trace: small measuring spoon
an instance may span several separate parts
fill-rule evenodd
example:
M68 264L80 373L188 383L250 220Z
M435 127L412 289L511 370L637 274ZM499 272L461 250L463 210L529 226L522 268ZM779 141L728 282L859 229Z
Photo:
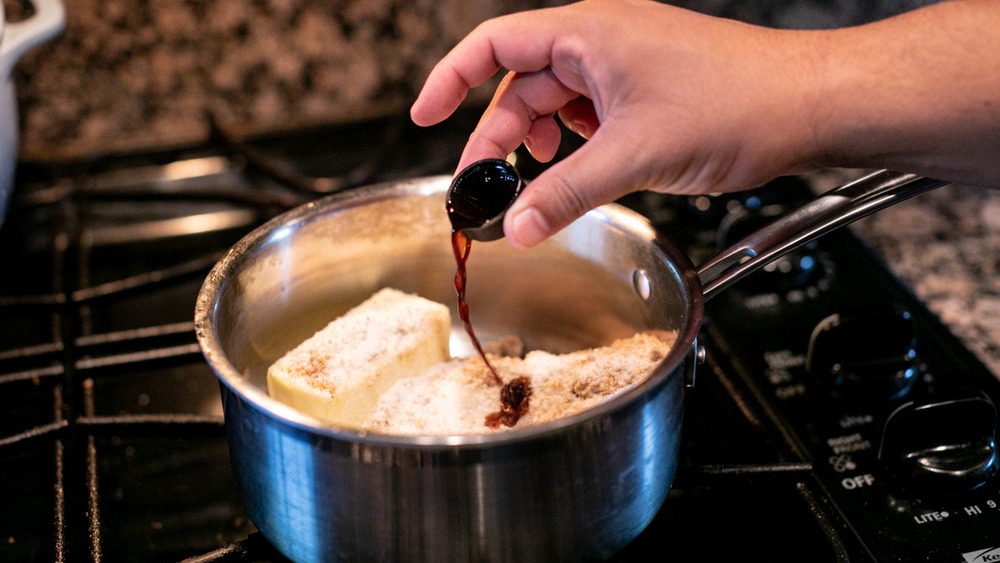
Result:
M499 159L486 159L474 163L463 169L453 180L447 192L446 206L453 229L463 234L471 240L486 241L498 240L503 237L503 219L507 210L521 192L525 184L514 166L505 160Z

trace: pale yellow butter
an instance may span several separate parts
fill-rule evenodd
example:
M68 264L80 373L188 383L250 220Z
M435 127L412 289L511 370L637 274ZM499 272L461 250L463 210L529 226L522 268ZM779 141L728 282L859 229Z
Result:
M279 359L267 370L268 393L277 400L325 422L335 425L360 428L375 406L380 396L399 379L420 375L432 366L449 359L450 312L444 305L387 287L333 321Z

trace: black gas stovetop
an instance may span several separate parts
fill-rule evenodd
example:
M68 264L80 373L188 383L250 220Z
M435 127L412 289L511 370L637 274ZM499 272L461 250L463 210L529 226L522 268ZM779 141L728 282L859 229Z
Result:
M192 318L196 295L208 270L234 242L268 218L329 192L377 181L451 172L477 113L472 111L431 130L414 129L401 117L236 144L223 134L210 146L159 154L129 155L22 171L11 211L0 235L0 259L6 266L0 288L0 561L285 561L248 521L231 475L216 378L197 349ZM988 562L1000 557L1000 480L994 477L997 381L849 232L842 230L782 260L710 300L701 340L707 356L688 395L681 465L670 496L653 524L615 561L644 561L650 552L675 561L895 561ZM722 244L811 193L806 180L792 177L744 194L691 198L641 193L625 199L702 262ZM524 156L518 164L529 179L543 167Z

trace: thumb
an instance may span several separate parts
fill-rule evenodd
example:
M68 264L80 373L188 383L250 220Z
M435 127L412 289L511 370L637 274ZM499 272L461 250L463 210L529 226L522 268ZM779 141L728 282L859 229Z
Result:
M509 243L516 248L528 248L534 246L553 235L593 208L611 202L633 190L632 182L627 181L623 168L619 166L609 166L608 162L628 162L614 157L602 148L598 138L601 132L600 128L594 138L584 144L568 157L555 164L529 183L508 211L504 219L504 231Z

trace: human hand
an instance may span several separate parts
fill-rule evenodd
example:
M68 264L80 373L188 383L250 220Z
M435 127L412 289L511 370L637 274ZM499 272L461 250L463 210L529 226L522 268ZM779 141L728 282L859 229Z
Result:
M816 154L808 117L814 102L809 77L815 63L798 33L761 28L643 0L591 0L563 7L514 14L483 22L434 67L410 112L415 123L428 126L449 117L471 88L484 83L502 67L509 70L463 152L458 169L484 158L504 158L523 142L536 159L546 162L554 157L561 138L555 115L571 130L588 139L577 151L534 178L506 215L504 228L507 238L515 247L529 247L543 240L591 209L634 191L649 190L680 194L731 191L755 187L779 175L805 171Z

